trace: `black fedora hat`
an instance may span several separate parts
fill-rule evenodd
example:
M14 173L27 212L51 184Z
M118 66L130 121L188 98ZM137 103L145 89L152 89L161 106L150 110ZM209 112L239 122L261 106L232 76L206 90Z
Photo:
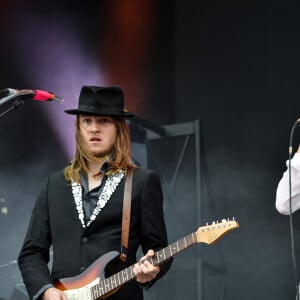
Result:
M75 115L84 114L105 116L118 117L129 118L134 116L136 114L129 112L125 111L124 106L124 94L121 88L117 86L106 87L88 86L83 86L80 93L78 105L78 109L73 109L65 110L66 113Z

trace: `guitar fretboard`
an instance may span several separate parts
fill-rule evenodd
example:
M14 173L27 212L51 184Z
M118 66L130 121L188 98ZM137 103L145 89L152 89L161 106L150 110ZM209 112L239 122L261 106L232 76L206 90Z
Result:
M187 248L193 245L197 242L196 237L196 233L191 233L185 237L164 248L160 250L151 258L149 260L153 265L157 265L163 262L173 256L177 254Z
M91 288L91 293L94 300L95 300L115 289L119 287L123 284L135 278L133 271L134 265L133 265L101 281L97 284ZM156 252L154 256L148 259L153 265L158 265L175 255L187 248L197 243L196 233L194 232L166 247Z

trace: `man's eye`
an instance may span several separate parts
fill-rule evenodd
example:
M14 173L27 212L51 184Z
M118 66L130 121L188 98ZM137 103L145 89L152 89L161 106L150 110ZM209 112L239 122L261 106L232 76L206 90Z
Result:
M90 119L84 119L83 118L82 123L87 124L89 124L91 122Z

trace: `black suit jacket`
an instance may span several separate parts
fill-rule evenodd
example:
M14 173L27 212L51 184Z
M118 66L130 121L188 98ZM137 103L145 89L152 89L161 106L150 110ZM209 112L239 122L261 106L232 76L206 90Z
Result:
M52 283L57 279L76 276L83 271L102 255L113 250L120 252L123 197L125 178L120 183L103 209L89 227L83 228L79 219L70 183L66 182L62 171L51 174L45 183L35 204L23 246L20 252L18 260L23 279L31 299L45 286ZM167 236L163 213L163 199L161 185L158 174L152 171L140 169L136 169L133 176L130 232L128 248L127 264L121 263L118 259L110 263L107 269L107 273L111 274L135 263L137 249L141 245L144 253L150 249L158 250L167 246ZM142 290L134 281L121 288L119 292L108 299L143 299ZM49 274L48 264L49 260L49 249L52 244L53 250L52 270ZM159 277L163 275L169 267L170 263L162 265Z

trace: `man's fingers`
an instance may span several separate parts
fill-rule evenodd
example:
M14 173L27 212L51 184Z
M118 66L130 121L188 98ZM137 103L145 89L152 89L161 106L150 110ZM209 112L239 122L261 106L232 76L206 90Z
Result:
M159 266L155 266L151 263L151 259L155 254L156 253L152 250L148 250L147 254L140 259L135 265L133 269L133 273L135 274L137 283L138 282L143 283L150 281L156 277L160 270Z

